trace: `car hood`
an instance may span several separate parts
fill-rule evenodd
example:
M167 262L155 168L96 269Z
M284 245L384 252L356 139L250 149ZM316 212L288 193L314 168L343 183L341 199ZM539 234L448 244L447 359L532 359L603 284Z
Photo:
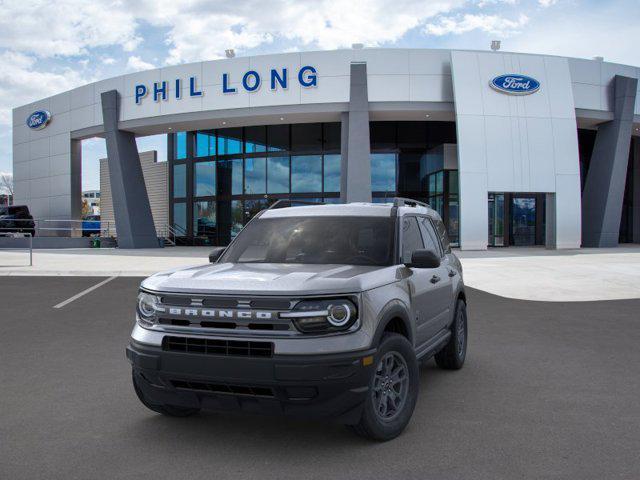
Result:
M305 295L361 292L396 281L397 266L387 267L369 266L299 264L227 263L222 263L181 269L155 274L142 282L142 288L164 292L275 295Z

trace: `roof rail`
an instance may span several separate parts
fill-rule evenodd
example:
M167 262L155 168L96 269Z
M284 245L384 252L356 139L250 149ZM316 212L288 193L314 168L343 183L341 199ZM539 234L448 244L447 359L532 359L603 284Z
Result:
M267 208L267 210L283 208L294 206L294 204L307 205L324 205L324 202L315 202L293 199L279 199Z
M401 197L393 197L393 203L394 207L407 206L412 207L416 207L420 206L431 209L431 207L429 204L415 200Z

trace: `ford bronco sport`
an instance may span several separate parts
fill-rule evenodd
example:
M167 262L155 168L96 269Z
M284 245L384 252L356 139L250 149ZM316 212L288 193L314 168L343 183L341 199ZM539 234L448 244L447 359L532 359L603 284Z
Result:
M467 316L461 264L450 248L445 228L438 214L427 205L408 199L394 199L393 203L298 206L265 209L253 218L227 248L220 247L210 254L211 264L155 274L142 282L138 298L136 321L126 354L133 367L133 384L140 401L149 409L169 416L190 416L201 409L245 411L337 419L362 436L384 441L401 434L411 417L419 394L419 361L435 356L436 364L445 369L460 369L465 361L467 339Z

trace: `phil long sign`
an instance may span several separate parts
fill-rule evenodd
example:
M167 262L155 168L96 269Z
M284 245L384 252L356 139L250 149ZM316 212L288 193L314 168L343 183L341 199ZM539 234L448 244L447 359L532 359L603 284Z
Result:
M513 95L528 95L537 92L540 88L540 82L533 78L525 75L517 74L505 74L493 78L489 83L493 89L502 93Z

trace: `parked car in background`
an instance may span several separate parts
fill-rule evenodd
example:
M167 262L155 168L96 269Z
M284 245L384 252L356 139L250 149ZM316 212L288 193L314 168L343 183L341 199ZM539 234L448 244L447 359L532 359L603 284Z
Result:
M4 206L0 207L0 233L29 233L33 236L35 236L35 223L31 214L30 214L28 206Z
M101 226L100 215L87 215L82 222L82 233L83 237L87 237L93 235L99 235L101 231Z

